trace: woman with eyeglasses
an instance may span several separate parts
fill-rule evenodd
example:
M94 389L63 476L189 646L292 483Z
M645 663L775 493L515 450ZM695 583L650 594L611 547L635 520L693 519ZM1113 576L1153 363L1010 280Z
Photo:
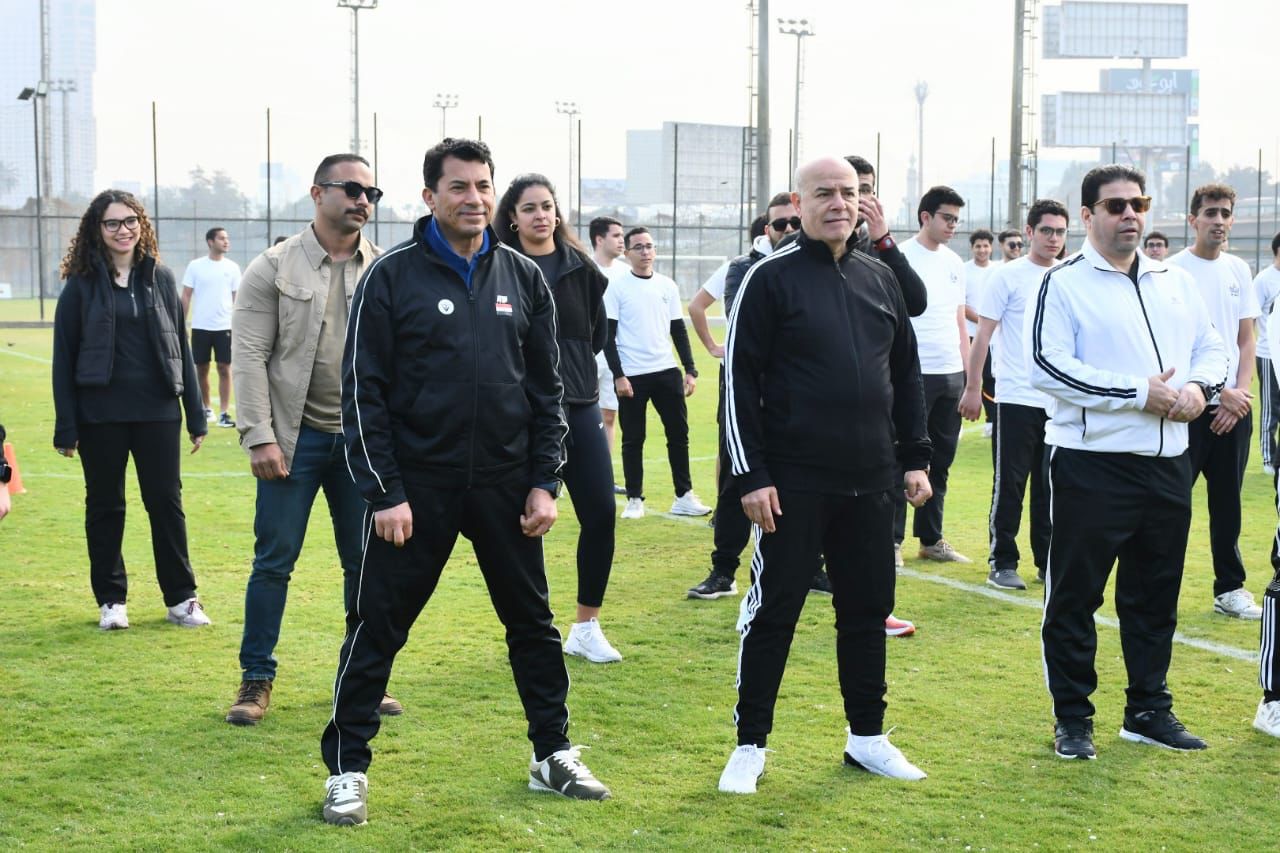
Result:
M602 298L608 282L564 221L550 181L543 175L531 173L517 176L500 200L493 227L504 242L531 259L541 270L553 294L557 315L557 341L560 352L559 370L564 388L564 410L569 429L566 439L566 462L561 472L580 524L577 552L578 585L577 616L566 641L565 652L600 664L622 660L600 629L598 618L612 565L616 527L612 464L598 404L598 386L595 354L604 348L608 327Z
M129 192L108 189L94 198L80 222L59 269L65 283L58 300L54 321L53 386L56 422L53 443L59 454L72 459L79 450L85 483L85 526L91 585L100 610L100 629L128 629L126 572L121 550L125 520L125 471L132 455L143 502L149 516L156 576L163 594L168 622L193 628L211 624L196 596L196 582L189 558L180 480L180 428L184 409L192 454L199 449L208 429L173 273L159 262L156 236L141 203Z

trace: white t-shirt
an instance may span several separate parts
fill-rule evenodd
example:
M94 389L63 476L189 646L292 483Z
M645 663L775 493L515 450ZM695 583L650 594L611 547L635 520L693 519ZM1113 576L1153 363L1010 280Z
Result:
M982 295L992 273L997 269L997 265L989 262L986 267L979 267L972 259L964 263L965 285L965 304L969 308L979 312L982 301ZM965 318L970 338L976 337L978 324Z
M1257 328L1257 357L1271 359L1271 354L1268 333L1268 320L1272 311L1272 307L1280 293L1280 270L1273 265L1267 265L1254 279L1254 288L1260 311L1256 324Z
M605 292L604 301L607 318L617 321L616 343L624 373L628 377L660 372L678 366L672 351L671 321L683 319L683 310L677 285L672 279L656 272L646 279L629 272L612 278Z
M707 292L713 299L718 301L723 299L727 273L729 266L729 259L716 268L716 269L701 286L702 290Z
M992 372L996 379L996 400L1001 403L1047 408L1049 400L1047 396L1032 387L1029 380L1024 339L1025 316L1028 305L1033 305L1044 277L1051 267L1040 267L1025 256L996 268L987 278L978 311L980 316L998 322L993 338Z
M935 252L927 249L914 236L901 245L901 249L926 286L928 304L924 313L911 319L917 340L921 374L937 375L963 372L964 367L959 346L959 332L956 320L957 311L965 302L965 274L964 263L954 251L942 244Z
M1242 259L1224 252L1215 260L1205 260L1195 255L1187 248L1168 258L1166 262L1185 269L1195 281L1209 312L1209 318L1223 340L1228 357L1228 366L1225 388L1235 388L1240 358L1238 336L1240 321L1259 317L1260 310L1249 267Z
M192 328L209 331L231 330L233 302L232 295L238 288L241 277L241 271L238 265L225 256L217 262L206 256L189 262L183 277L182 285L193 289L190 320Z

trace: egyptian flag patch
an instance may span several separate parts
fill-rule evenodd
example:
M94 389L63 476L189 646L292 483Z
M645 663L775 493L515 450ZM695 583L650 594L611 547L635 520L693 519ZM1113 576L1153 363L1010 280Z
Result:
M499 294L496 298L495 308L498 315L509 316L513 316L513 307L509 302L507 296Z

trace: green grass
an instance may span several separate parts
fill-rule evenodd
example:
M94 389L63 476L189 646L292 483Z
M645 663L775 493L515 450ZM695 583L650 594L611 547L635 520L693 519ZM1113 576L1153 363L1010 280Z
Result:
M921 626L915 638L889 641L889 717L894 741L931 776L915 786L867 776L842 768L843 727L829 598L812 597L799 625L779 700L768 768L755 798L717 794L717 777L732 747L737 600L685 601L684 593L707 569L712 532L703 525L656 517L620 523L616 561L602 622L626 660L606 668L570 658L572 740L593 747L583 757L615 795L605 804L578 803L532 794L524 788L529 746L502 639L470 549L462 542L392 674L391 689L408 709L374 740L369 825L351 831L327 827L318 816L325 772L318 753L342 631L340 574L322 501L294 579L278 655L281 665L269 717L255 729L234 728L221 721L237 687L242 598L252 550L253 482L232 430L216 430L183 470L192 557L213 628L189 632L168 626L151 572L146 519L132 481L124 552L132 582L129 632L99 633L87 576L79 464L54 455L48 366L13 354L48 358L48 330L0 330L0 420L9 428L29 491L0 525L0 647L0 756L8 775L0 799L0 847L7 849L372 849L1010 849L1181 849L1273 847L1280 746L1249 727L1258 696L1256 664L1176 645L1170 679L1179 714L1213 746L1206 754L1175 754L1119 741L1124 675L1116 630L1099 627L1098 762L1061 762L1051 754L1051 709L1041 673L1037 611L933 582L932 576L981 585L990 483L989 446L971 426L961 444L948 502L947 536L977 563L942 567L908 560L924 576L899 580L897 613ZM1199 489L1179 618L1182 633L1247 651L1257 650L1258 625L1214 617L1203 495ZM1262 593L1275 515L1255 454L1245 491L1245 530L1241 542L1255 595ZM552 600L563 631L574 609L576 524L568 501L561 501L562 520L546 541ZM695 487L707 499L713 494L714 371L709 369L691 404ZM650 507L663 510L668 481L656 419L648 462Z

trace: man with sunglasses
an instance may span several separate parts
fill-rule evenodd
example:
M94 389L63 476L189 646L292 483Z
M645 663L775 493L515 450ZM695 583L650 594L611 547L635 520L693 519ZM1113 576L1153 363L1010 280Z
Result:
M1167 681L1191 512L1192 473L1188 453L1188 428L1222 386L1227 373L1226 350L1193 279L1183 270L1150 259L1138 251L1150 198L1144 195L1145 176L1134 168L1113 164L1092 169L1082 181L1081 213L1088 237L1079 253L1044 275L1025 329L1031 386L1050 397L1045 437L1049 450L1050 515L1053 526L1047 567L1042 639L1046 678L1056 718L1054 752L1064 759L1094 759L1092 692L1097 688L1095 614L1117 559L1114 599L1128 678L1121 739L1177 750L1205 749L1204 741L1188 732L1172 713Z
M998 237L1002 252L1003 263L1008 263L1021 257L1024 246L1022 234L1015 229L1008 229L1000 233Z
M1249 266L1241 259L1223 251L1231 230L1236 193L1229 185L1213 183L1198 187L1192 195L1188 220L1195 233L1194 244L1170 257L1167 262L1186 270L1196 283L1225 346L1228 359L1226 382L1218 396L1209 400L1202 415L1189 425L1189 446L1193 483L1202 473L1206 481L1210 542L1214 575L1214 613L1253 621L1261 618L1261 609L1245 586L1246 573L1238 543L1241 527L1241 492L1252 438L1251 389L1255 365L1254 321L1261 313Z
M340 413L341 367L349 302L363 271L381 251L361 234L383 192L374 186L368 161L353 153L324 157L315 173L310 193L316 211L313 221L299 233L261 253L246 269L232 315L233 371L240 439L257 482L254 558L245 593L245 617L240 653L242 684L225 720L240 726L260 723L269 704L278 662L273 653L279 637L290 576L301 551L315 496L324 489L344 578L344 605L352 606L361 559L364 501L347 471ZM387 695L380 711L390 715L403 713L400 704Z
M955 234L964 200L953 188L935 185L922 196L918 208L919 233L904 243L901 249L928 289L928 307L921 315L911 318L918 346L929 435L934 450L929 476L934 498L914 511L913 534L919 541L918 558L942 562L968 563L972 560L955 550L943 536L944 510L949 470L957 449L961 425L958 407L964 388L965 366L968 360L969 340L965 318L965 285L963 261L946 245ZM896 494L895 535L899 556L906 531L906 499Z

